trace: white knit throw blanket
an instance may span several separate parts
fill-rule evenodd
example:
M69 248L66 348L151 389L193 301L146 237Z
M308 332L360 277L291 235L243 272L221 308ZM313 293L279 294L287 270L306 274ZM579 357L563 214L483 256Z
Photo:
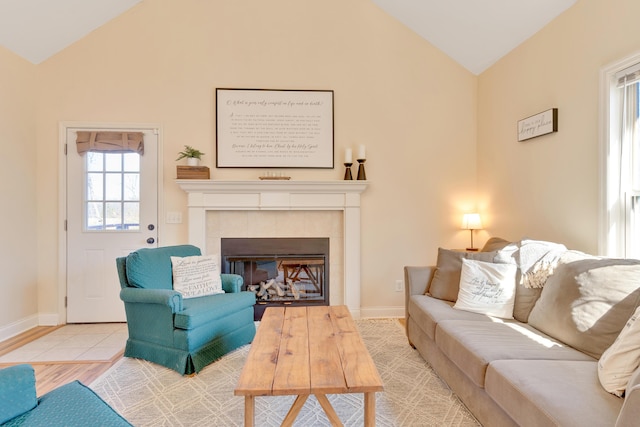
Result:
M521 272L521 280L520 284L527 288L542 288L546 282L547 278L552 274L558 263L561 257L567 250L564 245L550 242L531 240L522 240L520 246L518 260L519 267Z

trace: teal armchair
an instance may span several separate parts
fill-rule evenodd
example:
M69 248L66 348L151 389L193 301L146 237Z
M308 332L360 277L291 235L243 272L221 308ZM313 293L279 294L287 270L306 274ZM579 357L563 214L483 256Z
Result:
M221 274L223 289L226 293L185 299L172 286L171 256L182 257L201 255L200 249L190 244L149 249L140 249L116 260L121 287L120 298L124 301L129 334L124 353L126 357L140 358L162 365L183 374L196 373L225 354L252 341L255 334L253 315L255 296L252 292L240 291L244 281L241 276L232 274Z

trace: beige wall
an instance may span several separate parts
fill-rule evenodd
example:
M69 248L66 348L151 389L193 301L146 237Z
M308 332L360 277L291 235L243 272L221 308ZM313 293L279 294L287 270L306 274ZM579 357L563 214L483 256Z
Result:
M5 166L0 174L0 193L15 207L2 213L3 269L2 291L18 304L1 303L0 328L39 313L57 313L64 288L60 287L57 255L60 235L58 122L67 121L162 123L164 140L164 203L160 211L182 211L186 218L186 197L175 184L175 155L184 144L194 145L207 153L204 159L215 179L255 179L261 170L215 169L214 89L220 87L303 89L334 89L336 170L289 170L294 179L340 180L344 147L367 144L369 188L363 196L363 308L402 307L402 294L393 292L393 281L402 277L402 265L434 262L437 246L460 247L467 244L469 234L458 229L461 212L475 210L476 196L487 229L477 235L479 245L491 234L516 239L527 236L558 241L587 252L597 252L599 167L598 124L599 69L640 49L638 38L632 36L640 6L635 0L582 0L479 77L475 77L366 0L310 2L280 0L268 2L148 0L36 67L0 49L0 142ZM523 143L516 142L516 121L551 107L560 108L560 132ZM186 242L186 224L160 224L163 244ZM38 268L36 293L34 270L17 265L16 259ZM30 153L30 158L13 154L17 147Z
M562 242L572 248L594 253L598 250L599 193L599 71L604 66L640 50L640 39L637 35L637 18L640 13L640 3L635 0L580 0L562 15L478 78L478 198L490 234L515 239L525 236ZM559 108L559 133L517 143L516 124L518 120L552 107Z
M0 305L0 336L14 333L22 329L36 325L38 312L37 299L37 270L38 266L36 256L37 247L36 230L36 169L35 98L35 66L0 47L0 154L2 161L0 172L0 195L3 207L0 216L0 272L0 293L2 297Z
M403 293L393 292L395 279L401 279L403 265L434 262L438 246L459 247L467 244L469 234L458 229L462 212L475 209L477 78L366 0L307 2L284 0L261 2L245 0L147 0L38 66L38 206L49 213L58 211L58 122L63 121L162 123L164 142L164 203L160 212L181 211L186 219L186 196L175 184L175 155L186 143L205 151L204 163L212 168L212 179L256 179L261 169L215 169L214 91L216 87L296 89L331 89L335 91L335 170L288 170L294 180L341 180L344 147L367 144L367 175L372 184L363 196L362 251L363 308L403 307ZM56 257L60 220L54 215L39 218L39 296L41 312L56 313L59 304ZM185 243L187 226L161 223L161 244Z

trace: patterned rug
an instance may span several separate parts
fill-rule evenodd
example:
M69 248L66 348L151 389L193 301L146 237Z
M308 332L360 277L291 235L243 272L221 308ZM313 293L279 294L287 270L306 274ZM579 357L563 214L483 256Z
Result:
M141 360L124 358L89 386L135 426L243 426L244 398L233 393L250 346L244 346L207 367L196 376L184 377L169 369ZM416 351L409 346L402 327L397 320L356 320L364 341L378 369L384 384L384 391L376 394L376 425L393 427L406 426L476 426L480 425L453 393ZM256 397L256 426L280 426L295 397L283 396L279 397ZM353 394L329 395L329 399L345 426L363 426L363 394ZM331 426L316 399L310 396L293 426Z

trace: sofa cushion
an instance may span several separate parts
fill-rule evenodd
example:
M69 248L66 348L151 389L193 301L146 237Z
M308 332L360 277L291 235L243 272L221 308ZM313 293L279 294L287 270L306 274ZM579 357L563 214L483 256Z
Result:
M200 249L191 245L181 245L177 246L172 246L156 248L146 248L140 249L129 254L126 259L126 266L127 280L131 286L136 287L150 289L172 289L172 273L171 256L184 257L188 256L201 255Z
M598 384L595 361L537 360L499 360L490 363L486 373L485 389L488 395L505 410L518 425L578 427L587 426L613 426L624 401L609 394Z
M229 293L212 295L189 299L183 301L183 310L175 314L174 321L174 325L176 328L188 330L222 319L230 315L247 307L252 307L255 303L255 294L252 292L241 292L237 293Z
M517 266L513 264L502 264L462 259L462 266L459 295L453 308L509 319L513 318L513 312L515 296L515 281Z
M548 280L529 318L529 324L545 333L597 359L612 344L625 324L640 302L640 260L600 258L588 258L565 263L560 263Z
M483 321L491 322L491 318L485 315L453 309L453 303L451 302L430 297L426 295L414 295L409 298L408 308L409 316L414 319L419 326L427 335L430 339L435 340L436 325L443 320L469 320L478 322Z
M598 376L601 383L605 390L618 396L622 396L626 389L630 378L640 365L640 321L637 320L640 316L640 306L630 318L614 342L602 355L598 362Z
M37 405L36 386L35 376L33 367L26 364L11 366L0 370L0 425L32 409Z
M210 255L200 256L179 257L171 256L173 280L173 289L181 294L186 299L203 296L224 293L222 286L220 273L216 256Z
M541 333L528 325L517 322L494 319L494 322L480 322L461 320L442 320L436 327L436 343L442 352L454 363L479 387L484 387L485 376L487 367L490 363L497 360L518 359L582 360L592 360L594 359L553 339Z
M459 291L459 284L463 258L491 262L495 256L495 252L467 252L450 250L439 248L436 269L434 276L428 289L428 294L435 298L456 302Z

